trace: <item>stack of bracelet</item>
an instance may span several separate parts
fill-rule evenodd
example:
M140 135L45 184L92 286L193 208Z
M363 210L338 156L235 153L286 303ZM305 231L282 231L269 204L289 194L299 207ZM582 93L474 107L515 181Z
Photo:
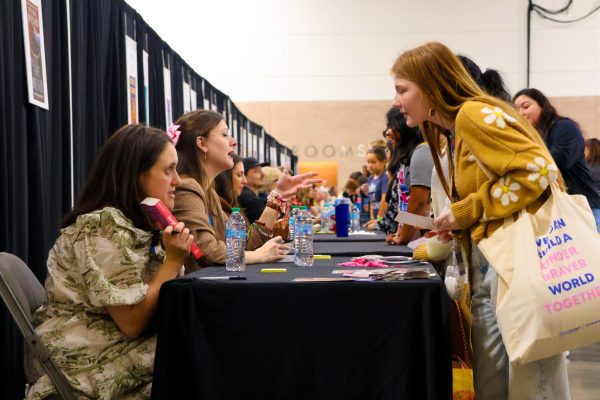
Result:
M273 209L277 211L281 214L285 214L287 210L288 202L286 198L282 195L274 191L271 191L267 198L267 202L266 206Z
M252 224L251 229L254 228L262 235L266 237L271 237L273 234L273 230L268 228L265 224L257 220Z

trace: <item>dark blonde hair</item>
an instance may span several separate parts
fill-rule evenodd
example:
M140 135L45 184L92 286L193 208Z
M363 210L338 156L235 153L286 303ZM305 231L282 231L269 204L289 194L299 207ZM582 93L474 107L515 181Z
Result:
M444 119L451 121L455 120L459 110L466 101L480 101L501 108L509 115L514 118L525 128L523 134L546 150L548 157L551 157L544 142L533 126L516 111L512 104L487 94L479 87L454 53L442 43L436 42L430 42L404 52L398 57L392 68L392 73L395 77L409 80L416 84L432 109ZM439 138L446 133L445 129L429 121L424 121L421 127L421 132L431 148L434 163L439 176L442 172L440 161L442 153L442 144ZM445 179L439 177L449 197L450 191Z
M386 141L382 139L377 139L372 141L371 141L369 145L370 148L380 148L385 149L386 145Z

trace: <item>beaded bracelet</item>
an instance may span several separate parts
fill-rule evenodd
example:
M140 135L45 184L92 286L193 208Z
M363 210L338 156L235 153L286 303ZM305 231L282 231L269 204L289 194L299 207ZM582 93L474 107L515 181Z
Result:
M267 198L267 202L266 206L273 209L277 211L281 214L285 214L286 213L288 201L284 196L274 191L271 191Z
M263 223L257 220L253 224L254 228L262 235L267 237L271 237L273 233L272 229L270 229Z

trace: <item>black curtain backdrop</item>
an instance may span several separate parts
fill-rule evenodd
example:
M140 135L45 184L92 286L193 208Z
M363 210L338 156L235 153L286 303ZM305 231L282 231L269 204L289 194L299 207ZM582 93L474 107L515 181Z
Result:
M75 188L78 194L82 188L99 148L104 144L109 135L127 122L127 101L125 89L126 80L125 47L123 13L123 2L119 0L72 0L71 9L73 86L74 167Z
M202 103L201 80L195 73L191 72L191 84L190 82L191 87L196 93L196 108L201 108Z
M173 54L172 58L171 79L172 98L173 116L173 122L177 120L183 113L183 77L182 68L184 64L181 58L177 54Z
M163 61L163 42L159 37L152 29L148 29L149 69L149 95L150 125L164 129L165 127L165 115L164 92Z
M47 253L57 237L62 213L70 207L69 105L66 6L64 0L43 0L43 17L49 111L28 103L21 9L21 1L1 0L0 5L0 106L0 219L0 251L14 253L26 262L41 282L45 279ZM21 399L24 395L24 390L22 338L4 305L0 303L0 399Z
M138 99L139 119L162 129L166 129L163 60L170 60L173 120L183 114L183 72L197 95L197 108L204 108L203 99L215 105L219 113L227 112L237 123L236 137L241 145L242 128L248 129L248 118L240 112L230 98L194 71L144 21L139 14L122 0L70 0L72 89L73 153L71 158L67 9L67 0L42 0L49 106L49 111L28 103L21 9L21 2L17 0L0 0L0 129L0 219L0 251L13 253L25 261L42 284L45 278L47 254L58 236L62 215L71 208L71 181L73 177L75 199L81 190L98 151L112 133L127 123L127 101L125 39L126 33L137 41L138 59ZM6 309L0 303L0 399L22 399L24 390L22 338ZM149 117L145 111L146 100L143 95L143 50L148 51ZM269 160L267 145L277 145L276 140L265 141L265 158ZM262 126L251 124L254 133L262 132ZM252 147L247 136L243 140L248 150Z
M208 80L207 82L203 77L199 77L200 84L199 89L198 88L200 100L198 104L198 108L203 109L205 109L204 103L205 101L209 101L209 95L207 89Z

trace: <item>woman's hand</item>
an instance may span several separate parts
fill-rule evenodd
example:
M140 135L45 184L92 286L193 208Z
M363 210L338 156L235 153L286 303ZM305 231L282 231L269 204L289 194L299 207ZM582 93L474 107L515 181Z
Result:
M313 184L319 183L323 180L319 179L312 179L318 175L318 173L314 172L307 173L293 176L287 172L283 172L277 182L275 190L279 193L287 198L294 196L298 190L312 187Z
M456 230L460 229L460 228L450 208L445 209L433 222L434 227L439 231L447 231Z
M186 229L184 223L178 223L175 227L169 226L163 231L162 242L166 255L165 259L162 265L150 280L145 297L141 302L134 304L130 304L115 306L106 306L107 311L114 322L124 334L132 338L138 337L147 327L155 314L158 301L158 293L163 283L176 277L179 271L190 253L189 248L193 240L193 236L189 234L189 229Z
M400 243L400 241L398 233L393 233L386 235L386 243L393 245L399 245Z
M451 230L431 230L433 231L429 231L423 235L427 238L429 238L437 236L440 241L444 243L447 243L453 240L454 237Z
M368 230L377 230L378 228L378 220L374 219L372 219L364 224L363 226Z
M184 264L190 253L190 246L193 240L193 237L183 222L179 222L175 227L169 226L163 232L162 242L166 253L166 259L180 266Z
M410 240L404 239L403 240L402 231L402 227L400 227L396 233L392 233L387 235L386 238L386 242L391 245L406 245L409 241Z
M264 243L261 247L254 251L260 255L260 262L264 263L276 261L280 260L288 254L291 249L291 245L285 244L280 236L277 236Z

